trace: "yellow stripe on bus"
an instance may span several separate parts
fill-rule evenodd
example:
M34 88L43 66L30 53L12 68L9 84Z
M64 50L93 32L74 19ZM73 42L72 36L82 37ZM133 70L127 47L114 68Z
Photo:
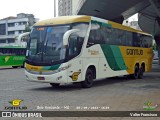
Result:
M25 64L26 69L33 71L42 71L42 66L34 66L27 64Z
M133 74L134 72L134 68L136 63L139 63L140 67L142 63L145 63L146 71L150 71L151 69L151 65L148 63L151 63L153 54L152 53L152 49L150 48L144 48L134 47L120 46L120 51L121 49L122 56L127 67L128 67L127 71L129 74Z
M91 16L61 16L59 17L46 20L42 20L42 21L36 23L34 26L38 26L53 25L68 24L72 23L81 22L90 22L91 20Z

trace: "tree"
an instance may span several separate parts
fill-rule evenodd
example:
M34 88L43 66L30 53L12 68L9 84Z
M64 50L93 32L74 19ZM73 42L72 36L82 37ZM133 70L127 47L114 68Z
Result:
M25 32L30 32L30 30L31 30L29 25L26 25L25 28Z
M152 47L153 47L153 50L157 50L157 46L155 42Z

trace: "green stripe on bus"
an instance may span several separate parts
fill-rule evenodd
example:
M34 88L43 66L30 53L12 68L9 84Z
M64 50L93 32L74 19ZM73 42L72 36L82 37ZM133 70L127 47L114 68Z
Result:
M56 64L58 65L49 66L45 66L41 69L44 70L57 70L60 66L62 64Z
M120 50L118 46L108 45L101 45L102 50L109 65L111 69L115 71L122 70L127 70L127 67L126 66Z
M97 21L92 21L92 23L98 24L103 26L110 27L111 29L112 25L111 24L99 22Z
M111 28L113 26L111 24L103 23L102 22L102 26L109 27Z

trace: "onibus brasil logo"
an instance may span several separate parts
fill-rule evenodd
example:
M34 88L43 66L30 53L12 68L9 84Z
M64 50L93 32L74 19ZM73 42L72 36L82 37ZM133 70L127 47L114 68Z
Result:
M28 108L25 106L21 106L21 102L24 100L16 99L8 102L13 106L5 106L5 110L26 110Z
M144 103L143 109L149 111L155 110L158 106L158 104L153 104L152 102L148 101Z

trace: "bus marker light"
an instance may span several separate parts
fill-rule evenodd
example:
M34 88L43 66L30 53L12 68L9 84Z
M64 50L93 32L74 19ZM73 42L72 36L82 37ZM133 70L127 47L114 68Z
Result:
M63 76L59 76L58 78L57 76L57 81L63 78L61 77Z
M45 80L45 78L43 77L37 77L38 80Z

